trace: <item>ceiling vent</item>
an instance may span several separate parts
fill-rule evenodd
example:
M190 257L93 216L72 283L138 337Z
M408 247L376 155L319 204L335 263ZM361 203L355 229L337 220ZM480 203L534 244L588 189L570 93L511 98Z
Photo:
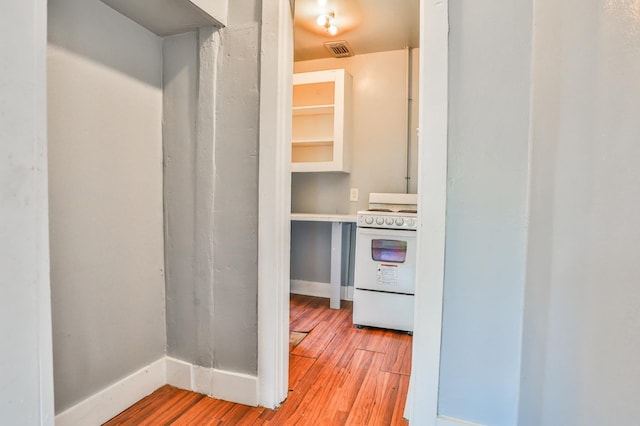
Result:
M349 57L354 55L353 51L350 48L346 41L337 41L333 42L327 42L323 45L331 52L334 57L338 58Z

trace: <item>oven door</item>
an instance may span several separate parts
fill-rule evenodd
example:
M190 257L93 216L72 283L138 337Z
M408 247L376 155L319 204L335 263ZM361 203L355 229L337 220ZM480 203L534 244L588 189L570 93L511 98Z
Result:
M416 231L364 228L358 228L356 242L354 285L356 289L372 290L392 293L415 294Z

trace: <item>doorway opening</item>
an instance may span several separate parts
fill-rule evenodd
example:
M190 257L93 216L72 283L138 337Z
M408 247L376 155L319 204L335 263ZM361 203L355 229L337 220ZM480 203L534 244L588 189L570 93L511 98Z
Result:
M339 287L338 298L344 298L342 310L359 290L354 290L356 212L369 209L369 193L401 193L417 191L417 132L419 89L419 0L336 1L295 0L294 33L291 205L292 218L290 272L292 294L329 297ZM393 324L413 323L413 296L391 295L386 297L392 303L403 297L402 313L390 312L387 326L393 328ZM314 331L299 327L293 312L290 333ZM415 267L412 262L410 267L412 280ZM332 299L331 304L334 308L341 305ZM292 364L289 375L297 375ZM401 392L406 392L407 382Z
M291 3L286 0L264 0L263 5L263 28L261 106L260 198L259 275L259 401L266 406L276 406L286 397L288 362L288 334L290 227L289 218L291 203L291 68L293 61L293 26ZM420 93L419 124L422 143L418 159L420 193L419 197L418 262L416 296L416 317L423 326L414 329L413 359L422 360L413 366L407 415L418 424L431 424L437 416L437 398L443 271L444 267L444 234L446 187L448 5L446 1L431 2L420 0ZM419 410L413 410L413 401L420 401Z

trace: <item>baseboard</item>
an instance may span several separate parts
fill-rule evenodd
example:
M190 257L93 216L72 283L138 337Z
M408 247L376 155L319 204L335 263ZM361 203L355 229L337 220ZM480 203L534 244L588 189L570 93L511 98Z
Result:
M177 387L208 395L215 398L251 406L258 406L258 397L257 390L258 386L257 377L249 375L199 366L190 364L167 356L167 383Z
M312 296L317 297L330 298L331 288L330 283L316 282L300 280L290 280L290 292L296 294ZM341 300L353 300L353 286L341 286Z
M246 405L257 406L258 400L258 384L257 377L238 373L197 366L171 357L163 357L84 400L55 416L55 426L100 425L104 423L165 384L169 384L176 387L206 394L212 397Z
M165 364L165 356L151 364L141 369L57 415L55 421L55 426L101 425L133 404L151 393L166 383Z
M485 426L483 425L463 420L449 417L445 416L438 416L436 425L439 426Z

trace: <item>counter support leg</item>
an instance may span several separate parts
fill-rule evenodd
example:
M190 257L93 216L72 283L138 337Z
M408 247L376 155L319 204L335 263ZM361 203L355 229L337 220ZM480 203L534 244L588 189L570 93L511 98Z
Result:
M331 279L330 308L333 309L340 309L341 287L341 276L342 244L342 222L332 222L331 247Z

